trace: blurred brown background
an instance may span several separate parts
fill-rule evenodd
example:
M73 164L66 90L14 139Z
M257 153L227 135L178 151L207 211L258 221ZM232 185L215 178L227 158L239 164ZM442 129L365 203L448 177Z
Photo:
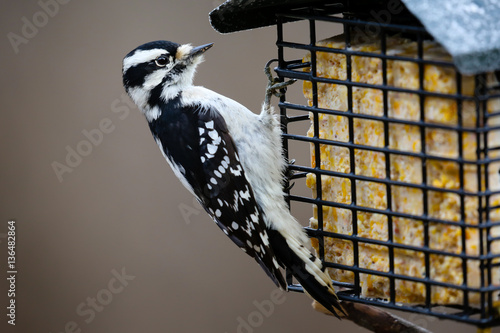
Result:
M124 95L121 80L121 63L123 56L138 45L151 40L164 39L197 45L215 41L198 71L196 82L228 96L257 111L263 98L266 81L262 69L267 60L276 57L275 27L226 35L217 34L209 25L208 12L222 2L209 0L159 1L69 1L65 0L17 1L1 0L0 23L1 38L0 141L0 277L0 332L246 332L366 332L349 322L334 319L311 310L309 297L296 293L274 294L275 287L254 261L238 250L210 220L173 175L151 137L145 119ZM17 221L17 240L16 327L7 325L6 240L7 222L10 218ZM434 331L473 332L474 327L403 312L402 316ZM307 207L294 213L306 224L311 212ZM300 24L291 24L289 30L301 37L305 32ZM334 35L338 31L325 31L323 37Z

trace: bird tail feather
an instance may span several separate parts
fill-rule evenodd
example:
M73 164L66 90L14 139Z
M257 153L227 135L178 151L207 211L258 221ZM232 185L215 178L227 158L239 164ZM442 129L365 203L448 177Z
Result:
M286 238L278 231L272 229L269 233L270 239L274 252L285 267L289 268L294 276L304 289L307 294L318 302L331 312L340 319L340 314L347 314L341 305L333 287L332 282L320 260L311 253L303 244L291 237Z

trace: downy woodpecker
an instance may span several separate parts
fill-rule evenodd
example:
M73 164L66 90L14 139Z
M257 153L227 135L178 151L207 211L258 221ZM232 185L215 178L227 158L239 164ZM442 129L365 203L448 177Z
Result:
M155 41L141 45L126 55L123 61L123 84L129 95L146 117L153 136L165 158L180 181L197 199L222 231L247 254L255 259L276 285L286 291L287 285L280 268L289 268L308 294L337 316L343 310L339 303L330 279L321 261L312 254L306 246L308 239L302 227L290 213L284 197L284 174L286 165L282 150L280 125L267 98L259 115L253 113L235 101L202 87L192 85L193 77L197 66L202 60L203 54L212 44L195 47L164 41ZM269 87L267 96L275 89L278 85Z

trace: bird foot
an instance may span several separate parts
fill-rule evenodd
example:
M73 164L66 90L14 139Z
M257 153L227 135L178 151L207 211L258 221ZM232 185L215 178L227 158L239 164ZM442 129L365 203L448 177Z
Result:
M286 91L286 87L296 82L296 79L292 79L288 81L284 81L279 77L272 77L271 69L270 65L277 59L272 59L265 65L264 71L268 79L268 82L266 90L266 96L265 101L266 105L269 105L272 96L279 97L283 96Z
M296 160L294 159L292 159L288 161L288 164L285 170L284 175L288 185L285 189L286 192L288 192L292 189L295 184L296 183L290 183L289 181L291 180L295 173L295 171L290 168L290 166L295 164Z

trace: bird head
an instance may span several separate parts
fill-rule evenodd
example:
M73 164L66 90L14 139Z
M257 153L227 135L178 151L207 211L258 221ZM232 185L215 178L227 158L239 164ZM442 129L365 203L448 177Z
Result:
M203 59L203 53L211 47L213 43L203 45L196 47L186 44L182 45L167 41L154 41L142 45L136 48L127 54L123 60L123 83L127 92L137 105L144 109L147 107L148 101L152 96L153 89L165 100L175 97L185 87L192 84L193 77L197 66Z

